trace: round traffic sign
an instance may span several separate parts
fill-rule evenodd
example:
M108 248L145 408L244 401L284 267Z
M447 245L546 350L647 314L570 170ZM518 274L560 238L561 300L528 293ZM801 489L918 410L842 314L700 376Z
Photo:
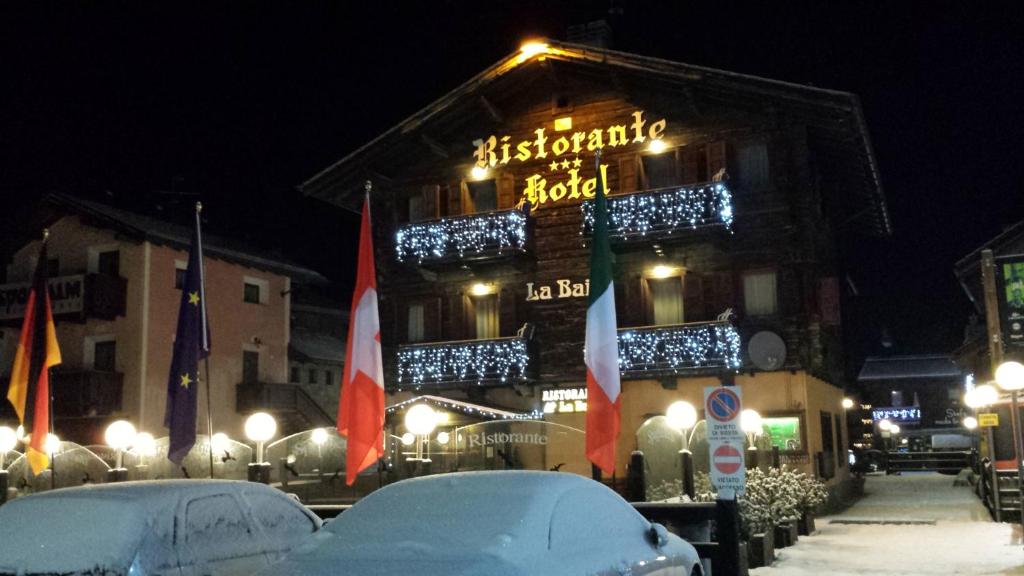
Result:
M716 449L712 456L712 460L713 464L718 471L723 474L733 474L737 472L743 462L743 456L737 448L727 444L723 444Z
M728 422L735 418L738 414L741 407L741 403L737 395L729 388L722 387L714 390L707 397L706 407L706 412L712 420L723 422Z

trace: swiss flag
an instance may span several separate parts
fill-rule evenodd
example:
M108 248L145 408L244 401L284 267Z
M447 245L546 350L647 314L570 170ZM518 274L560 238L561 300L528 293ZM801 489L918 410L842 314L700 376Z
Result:
M383 429L385 412L382 363L375 269L370 222L369 199L367 195L363 208L360 236L357 274L352 304L338 417L338 432L347 438L346 483L352 486L358 473L373 464L384 454Z

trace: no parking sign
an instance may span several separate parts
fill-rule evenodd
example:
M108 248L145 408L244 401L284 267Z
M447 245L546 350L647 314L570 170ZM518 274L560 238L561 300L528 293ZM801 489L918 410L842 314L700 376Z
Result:
M743 446L744 436L741 428L739 415L742 410L742 390L738 386L705 388L704 402L709 448L711 481L722 499L733 499L743 493L745 485L745 470Z

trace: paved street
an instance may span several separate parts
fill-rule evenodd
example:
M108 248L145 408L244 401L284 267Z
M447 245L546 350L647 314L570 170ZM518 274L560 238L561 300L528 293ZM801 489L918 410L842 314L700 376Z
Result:
M893 574L906 575L958 574L985 575L1024 574L1024 551L1019 525L991 523L987 512L969 487L953 487L953 477L930 473L908 473L901 476L869 476L866 485L867 496L841 514L817 519L817 532L812 537L801 537L796 546L777 551L777 560L773 566L750 571L757 576Z

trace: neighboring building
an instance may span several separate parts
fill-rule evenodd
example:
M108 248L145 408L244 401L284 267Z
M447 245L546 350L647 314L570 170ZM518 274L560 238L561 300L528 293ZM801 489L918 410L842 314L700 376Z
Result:
M550 42L533 50L514 53L313 177L301 187L307 195L358 210L367 179L373 181L372 204L386 387L391 405L418 392L524 413L560 406L544 400L545 390L586 387L583 348L589 269L589 202L596 188L595 152L598 147L610 195L622 385L622 424L616 476L622 478L640 426L681 398L701 407L704 386L742 384L745 404L768 418L786 462L835 481L846 477L847 434L841 407L846 370L841 319L841 243L852 245L858 234L887 235L890 224L858 100L853 95L580 45ZM582 429L583 413L550 413L545 419ZM590 473L581 451L563 469Z
M864 433L864 444L880 446L881 431L877 429L877 422L886 419L901 426L898 442L914 451L971 448L973 443L971 432L963 428L964 407L962 401L966 391L964 374L950 355L908 355L867 358L857 380L861 383L862 403L871 407L864 409L862 414L867 421Z
M191 229L68 196L49 196L41 205L37 216L50 230L48 250L51 293L63 363L52 371L56 433L84 445L102 443L103 429L113 419L124 418L159 437L167 433L164 424L167 382L177 318ZM287 383L292 283L324 283L317 272L211 237L204 237L206 292L212 347L209 363L214 428L241 439L245 413L260 406L261 398L250 391ZM24 289L35 266L40 242L35 239L16 252L8 268L8 284L1 287L4 350L2 371L9 375L11 350L16 346L24 304ZM206 433L206 387L202 387L199 403L199 433ZM13 416L5 400L2 416Z
M291 310L291 338L289 348L289 383L301 387L332 420L336 418L340 396L340 389L346 344L349 311L341 304L313 290L299 290L294 292Z
M965 342L954 354L966 373L971 374L974 382L979 384L992 382L995 374L986 329L986 301L982 278L982 252L992 250L994 268L993 273L996 291L994 297L997 303L993 311L1000 334L1001 361L1014 360L1024 363L1024 221L1019 221L963 258L955 264L954 271L967 296L972 303L980 321L973 318L965 330ZM998 468L1008 470L1016 470L1011 424L1009 395L1005 393L996 406L985 410L999 415L999 425L993 429L993 456ZM1024 408L1018 415L1024 423Z

